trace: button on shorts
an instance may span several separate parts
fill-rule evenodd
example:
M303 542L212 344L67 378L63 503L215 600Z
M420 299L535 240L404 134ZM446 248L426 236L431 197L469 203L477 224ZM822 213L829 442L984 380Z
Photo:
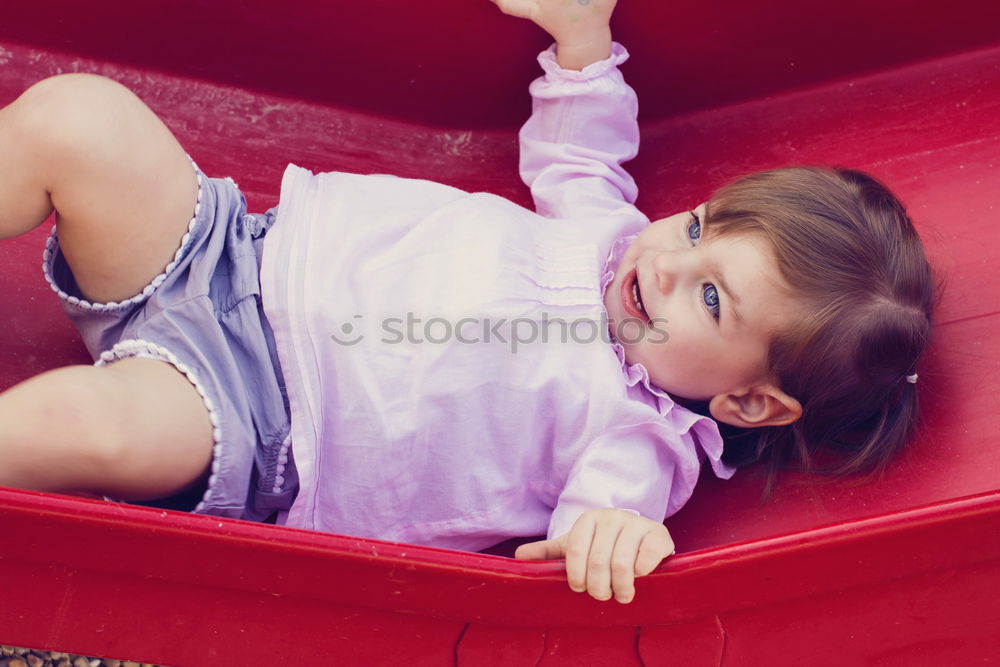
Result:
M201 487L177 496L138 504L258 521L274 520L274 514L290 508L299 487L290 444L290 411L272 333L261 304L259 273L264 238L275 217L276 208L262 214L247 214L245 198L231 179L207 178L193 162L199 185L198 203L172 262L139 293L120 302L92 303L83 298L60 247L55 226L43 252L43 272L98 366L136 355L170 363L190 381L204 401L213 425L214 447L210 473Z

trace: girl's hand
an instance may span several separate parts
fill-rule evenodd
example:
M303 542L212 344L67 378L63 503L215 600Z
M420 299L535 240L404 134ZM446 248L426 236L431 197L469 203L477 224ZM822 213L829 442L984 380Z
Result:
M609 57L611 45L610 18L618 0L492 0L505 14L529 19L548 32L557 43L557 62L565 69L582 69L592 63Z
M557 538L521 545L515 552L515 558L536 560L565 558L568 582L571 589L577 592L587 591L594 599L607 600L613 595L619 603L629 603L634 597L634 577L647 575L666 557L674 553L674 544L664 524L634 514L628 511L608 508L586 511L575 523L570 532Z

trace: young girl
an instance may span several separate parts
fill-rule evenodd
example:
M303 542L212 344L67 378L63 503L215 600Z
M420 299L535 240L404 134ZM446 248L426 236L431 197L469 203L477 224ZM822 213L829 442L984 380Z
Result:
M205 178L155 116L131 92L100 76L70 75L44 79L0 112L0 238L28 232L57 210L57 223L44 252L44 272L97 363L48 371L0 394L0 486L102 494L133 502L195 494L195 512L473 551L512 537L548 533L548 539L519 547L517 558L565 558L570 587L601 599L632 600L635 576L649 573L674 547L662 521L690 497L703 460L722 478L732 473L716 423L688 407L761 437L727 457L734 464L767 458L776 466L821 444L848 448L846 470L879 465L907 439L916 407L916 365L930 332L931 281L919 241L899 202L879 184L858 172L802 168L756 174L724 188L705 205L652 223L634 207L635 183L621 167L638 149L635 96L616 68L628 55L609 35L613 0L496 0L503 12L531 18L557 42L538 59L546 74L532 84L533 114L521 131L521 172L534 197L537 214L495 196L418 180L286 169L278 208L251 215L233 181Z

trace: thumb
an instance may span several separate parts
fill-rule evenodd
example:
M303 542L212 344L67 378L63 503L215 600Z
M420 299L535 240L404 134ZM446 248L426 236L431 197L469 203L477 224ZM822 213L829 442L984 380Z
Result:
M537 8L537 0L491 0L505 14L521 18L529 18L533 15Z
M565 536L557 538L533 542L521 545L515 550L515 559L532 560L542 560L559 559L565 557Z

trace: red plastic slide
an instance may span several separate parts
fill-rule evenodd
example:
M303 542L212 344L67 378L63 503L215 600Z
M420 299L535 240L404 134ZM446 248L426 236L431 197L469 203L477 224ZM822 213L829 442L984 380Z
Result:
M961 665L1000 661L1000 203L1000 3L977 0L842 0L837 3L621 0L612 26L633 57L622 69L639 94L644 145L629 167L640 185L640 207L653 217L670 214L703 200L726 180L762 168L824 162L867 170L891 186L905 202L947 287L929 356L919 374L924 423L910 450L880 480L816 485L789 473L768 503L758 502L763 477L751 467L725 483L705 475L690 503L668 522L679 552L638 584L633 604L600 603L568 590L560 563L523 563L501 556L452 552L51 494L0 488L0 643L179 665L267 665L273 656L316 664L373 665ZM264 0L4 0L0 5L0 106L38 79L66 70L102 73L130 86L161 116L208 175L234 177L257 212L276 204L282 171L289 161L316 171L391 172L499 194L526 205L531 202L517 175L516 129L529 113L528 83L539 73L534 57L548 42L535 25L503 16L488 1ZM0 390L51 367L91 361L42 276L41 255L49 224L0 245Z

